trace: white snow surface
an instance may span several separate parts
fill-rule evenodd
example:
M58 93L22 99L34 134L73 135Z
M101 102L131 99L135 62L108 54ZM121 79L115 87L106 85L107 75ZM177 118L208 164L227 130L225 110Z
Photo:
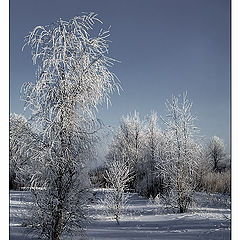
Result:
M180 214L172 213L161 205L140 196L134 193L130 194L128 205L123 210L120 220L120 225L117 225L116 221L110 216L105 213L106 207L100 200L104 197L106 190L102 189L94 189L94 197L92 202L88 207L87 213L91 221L86 226L86 235L89 240L132 240L136 239L149 240L158 240L156 239L167 240L196 240L226 240L231 239L231 221L230 198L229 196L217 194L196 193L196 202L187 213ZM27 191L10 191L10 240L20 240L39 239L35 236L27 233L22 226L22 216L27 213L31 203L31 193ZM63 239L69 239L65 235ZM78 237L73 239L79 239Z

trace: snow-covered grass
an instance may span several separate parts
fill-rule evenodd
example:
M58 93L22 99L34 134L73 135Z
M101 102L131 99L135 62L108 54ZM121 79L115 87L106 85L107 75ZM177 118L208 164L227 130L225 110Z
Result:
M107 190L99 189L94 189L94 195L95 197L88 208L88 213L90 220L86 227L86 233L89 240L106 240L110 239L117 240L152 239L150 240L158 239L193 240L198 239L225 240L230 239L230 200L229 196L217 194L196 193L196 201L188 213L180 214L174 214L166 210L163 205L139 196L133 193L130 195L128 204L123 211L120 221L120 225L117 224L113 217L106 215L106 207L102 200ZM10 240L38 239L31 235L25 235L24 230L21 226L21 213L26 212L31 203L30 193L26 191L10 191Z

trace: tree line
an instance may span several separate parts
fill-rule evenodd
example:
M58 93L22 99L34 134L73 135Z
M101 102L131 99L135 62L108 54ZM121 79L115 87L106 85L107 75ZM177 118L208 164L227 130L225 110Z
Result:
M166 105L168 112L166 118L160 117L165 127L162 130L159 125L159 119L156 112L153 112L142 120L136 111L132 114L122 117L120 125L116 133L113 138L107 157L107 164L106 169L114 167L118 163L128 167L131 174L131 178L129 178L127 189L138 193L144 196L154 198L158 195L171 203L172 206L182 212L186 212L194 199L194 192L203 190L213 192L230 193L230 159L226 152L223 140L215 136L210 139L208 143L204 145L199 135L199 129L194 125L195 118L191 112L192 103L188 99L185 93L180 96L172 96L171 101L167 101ZM111 179L110 186L114 187L114 179ZM116 176L116 181L119 181Z

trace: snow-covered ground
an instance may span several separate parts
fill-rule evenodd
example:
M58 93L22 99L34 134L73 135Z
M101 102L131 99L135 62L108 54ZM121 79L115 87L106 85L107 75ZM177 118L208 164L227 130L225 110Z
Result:
M102 199L105 193L102 189L94 189L96 198L88 208L88 214L91 220L86 227L86 233L89 240L106 240L110 239L127 240L142 239L146 240L155 239L185 240L189 239L193 240L198 239L225 240L230 239L230 201L229 196L219 195L215 194L197 193L195 204L188 213L180 214L174 214L169 211L164 210L163 206L140 196L131 193L128 204L120 220L120 225L117 225L116 221L105 213L106 207L99 199ZM37 239L31 234L26 235L21 225L21 213L27 213L27 209L31 204L31 197L30 192L18 191L10 191L10 240Z

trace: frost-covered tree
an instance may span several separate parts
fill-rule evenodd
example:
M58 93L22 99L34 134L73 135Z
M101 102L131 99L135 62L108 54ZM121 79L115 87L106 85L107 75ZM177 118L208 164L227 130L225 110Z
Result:
M139 162L143 155L143 141L144 135L143 128L143 124L140 119L139 114L135 111L133 115L129 115L122 117L121 122L116 134L113 139L110 148L108 156L109 161L110 161L116 158L120 158L121 159L124 155L124 160L130 167L133 172L134 172L135 178L132 179L130 183L130 188L136 189L136 182L138 177L137 170Z
M180 97L172 96L172 100L165 103L168 111L167 120L162 118L167 127L166 142L166 147L158 166L159 169L166 182L168 183L171 190L169 194L174 202L173 196L174 196L178 207L181 213L187 211L188 207L192 200L196 184L196 178L200 146L194 142L194 136L197 129L194 124L195 117L191 114L192 103L187 98L187 94L183 94L180 102Z
M225 151L224 141L218 137L217 136L213 136L211 140L210 140L206 151L207 153L207 157L213 171L219 171L221 168L221 164L227 159L227 155Z
M161 190L162 179L157 175L156 174L156 163L158 162L159 158L159 154L161 150L163 141L163 135L158 124L158 117L156 112L152 112L147 118L145 122L144 133L144 156L142 160L142 165L140 168L142 173L141 176L143 177L142 182L138 185L141 186L141 192L145 194L148 197L153 196L151 197L155 197Z
M119 128L115 137L112 145L113 151L112 150L114 156L116 155L116 151L115 151L117 148L120 156L123 151L126 160L130 166L134 168L136 165L140 157L142 144L141 141L143 136L142 125L141 121L139 117L139 114L135 111L133 115L129 114L127 116L123 116L121 120Z
M106 172L106 179L112 191L108 193L106 201L108 205L108 207L110 207L115 219L117 222L118 225L121 214L122 208L123 208L127 201L127 193L124 193L127 189L128 184L132 177L132 173L131 172L130 167L127 163L127 162L122 159L114 159L113 161L109 162L108 166L108 170Z
M37 136L34 132L31 125L23 115L15 114L10 114L9 125L10 129L9 138L9 160L10 172L10 188L16 188L22 186L26 186L28 181L30 181L31 173L30 171L31 159L34 156L35 152L39 150L39 145L37 140Z
M25 106L31 110L31 118L34 124L38 129L44 151L39 151L33 160L40 165L33 175L31 181L33 187L40 186L41 190L34 189L35 203L35 210L31 222L31 226L41 233L44 238L58 240L67 232L73 234L78 230L82 231L84 216L83 207L87 197L88 179L86 167L93 145L94 132L98 129L99 125L95 118L95 112L97 105L104 102L109 103L109 94L119 87L114 74L108 68L113 65L114 60L108 56L109 31L101 30L98 35L94 36L96 23L101 23L96 14L90 13L85 15L75 17L67 21L61 19L47 26L38 26L33 29L26 38L26 45L30 45L32 56L33 64L38 64L36 75L36 83L25 83L22 89Z

